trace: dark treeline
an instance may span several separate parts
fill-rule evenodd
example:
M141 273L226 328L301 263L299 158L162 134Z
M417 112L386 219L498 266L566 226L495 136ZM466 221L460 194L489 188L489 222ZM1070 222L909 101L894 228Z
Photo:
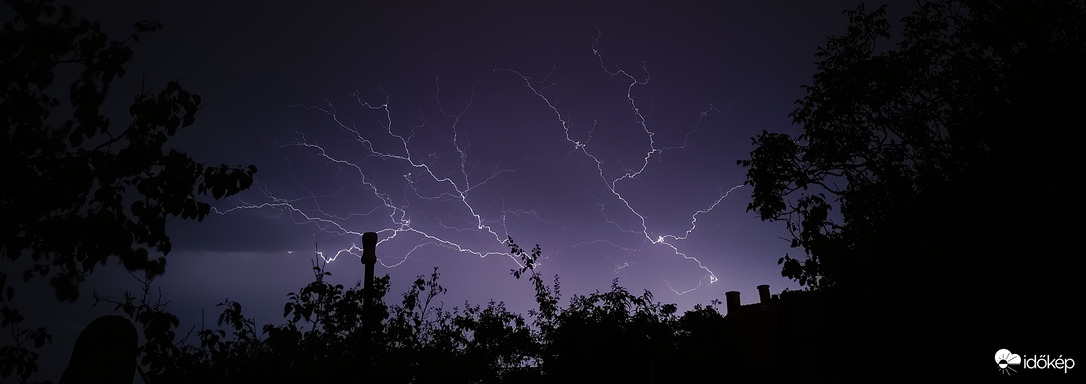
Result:
M244 316L240 302L223 302L217 328L195 330L190 336L174 334L179 320L149 295L102 301L113 303L141 328L144 341L140 348L141 373L149 383L221 383L245 382L520 383L610 382L637 383L687 382L697 379L742 378L744 374L756 374L728 363L738 351L731 347L725 317L712 305L698 306L680 316L675 305L655 302L651 293L633 294L614 281L610 291L572 296L563 307L557 276L550 284L531 267L541 248L526 252L510 240L511 252L526 261L524 268L512 271L516 279L525 276L535 290L538 307L525 315L511 312L501 303L445 308L437 304L443 292L437 269L428 277L419 276L396 305L385 299L390 286L389 276L375 279L374 286L377 299L372 309L376 325L365 335L362 282L352 287L330 284L318 257L313 268L314 282L288 295L282 324L258 326L252 319ZM763 372L756 377L773 377Z

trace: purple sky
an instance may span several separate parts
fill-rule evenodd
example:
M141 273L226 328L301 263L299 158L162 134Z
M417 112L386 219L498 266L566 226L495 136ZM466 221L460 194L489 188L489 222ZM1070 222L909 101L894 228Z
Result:
M540 273L561 276L563 297L607 289L614 278L631 291L651 290L658 301L678 304L683 311L737 289L747 304L757 299L755 285L770 284L773 294L798 285L781 277L777 259L789 250L783 223L763 223L745 209L751 194L736 160L748 158L752 137L762 130L796 132L788 115L814 71L814 53L828 35L843 33L847 20L840 12L859 3L852 1L740 2L712 6L640 1L591 6L558 4L450 6L426 2L342 5L337 2L168 2L116 1L98 10L77 4L78 13L103 23L117 39L135 19L157 19L166 27L137 42L129 74L113 87L119 112L143 80L158 87L173 79L204 98L197 120L172 143L206 163L255 164L259 169L253 189L213 205L218 210L201 223L175 221L169 228L174 244L165 276L157 281L185 330L198 323L202 307L211 325L220 312L213 306L225 297L241 302L258 323L280 323L285 295L309 282L315 242L327 258L360 243L361 232L379 232L377 275L392 275L392 302L416 276L440 267L446 307L495 299L522 313L534 306L530 282L514 280L504 239L510 234L525 249L539 243L544 250ZM115 268L98 272L82 292L87 300L92 290L117 297L135 284ZM352 284L363 276L358 252L342 254L327 266L335 281ZM76 325L108 311L83 300L49 311ZM67 356L76 331L58 331L48 356ZM891 6L891 21L907 8Z

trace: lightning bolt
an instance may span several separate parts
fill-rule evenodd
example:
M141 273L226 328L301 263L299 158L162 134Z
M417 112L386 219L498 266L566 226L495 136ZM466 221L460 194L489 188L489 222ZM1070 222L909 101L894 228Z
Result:
M745 185L736 185L724 193L708 207L697 211L692 215L690 227L680 236L667 234L651 236L645 217L619 192L617 185L622 181L635 179L647 170L652 156L658 156L669 150L681 150L687 147L690 136L710 113L721 113L712 103L700 115L692 130L687 133L683 145L658 148L654 137L656 133L650 129L647 120L633 94L634 88L640 86L647 86L651 80L651 75L643 61L641 69L645 74L644 79L639 79L625 70L617 67L610 71L598 47L602 33L597 22L591 50L603 71L613 78L619 77L627 80L625 99L638 124L649 140L649 148L645 153L639 168L627 171L617 178L608 179L603 168L603 161L596 155L589 151L588 141L591 137L584 142L573 139L570 135L570 125L557 106L543 93L549 88L557 86L557 83L549 82L550 73L543 80L536 80L514 69L498 68L494 70L513 74L522 80L525 86L533 92L556 116L564 132L566 141L573 145L573 151L578 151L595 162L598 175L615 198L622 203L629 212L638 217L643 235L652 245L662 245L671 249L675 255L696 263L698 267L706 272L710 284L718 281L716 275L697 258L680 251L676 245L669 241L684 240L696 229L697 216L710 212L733 191ZM703 278L695 288L680 292L665 281L673 292L679 295L685 294L702 286ZM556 68L552 67L552 73Z
M414 210L407 195L421 202L452 203L470 225L459 225L438 219L437 227L443 232L482 234L493 241L495 247L505 249L510 231L506 223L509 217L529 216L545 221L534 209L507 209L503 200L500 215L495 219L486 219L474 205L469 193L494 181L515 173L518 169L502 168L500 161L482 177L472 177L475 166L469 166L468 142L458 125L474 103L479 81L473 83L466 105L457 112L449 112L442 103L440 76L434 76L435 98L440 116L449 121L450 139L456 169L450 173L435 169L442 162L438 153L424 155L411 145L417 132L429 124L420 114L419 123L408 129L401 128L393 118L389 93L383 92L384 100L376 104L365 100L357 90L350 94L361 110L381 114L378 124L383 131L380 137L366 137L352 120L343 116L330 101L323 105L301 105L304 109L324 114L336 128L353 142L356 152L349 155L336 155L324 145L300 132L294 141L280 147L301 149L333 166L348 170L379 204L365 211L343 215L334 214L320 205L321 197L304 188L309 195L295 199L277 197L265 186L259 186L261 203L236 200L233 207L212 211L224 215L240 210L273 210L287 216L297 224L312 225L324 233L360 239L362 233L352 228L350 222L360 217L382 214L387 215L387 226L377 231L379 245L405 234L417 235L421 239L401 257L382 256L379 261L385 268L393 268L407 261L414 252L423 247L433 245L480 257L505 256L521 266L520 261L507 252L469 246L446 235L422 229L411 220ZM637 165L610 176L605 170L605 161L595 151L591 140L598 121L585 134L583 140L575 139L568 114L562 112L556 100L547 93L560 85L551 79L557 69L556 63L543 78L538 80L515 69L495 68L491 71L512 76L525 86L555 118L570 148L566 157L582 156L595 166L595 172L610 194L607 200L619 203L628 213L637 217L636 228L623 228L605 213L605 203L596 197L604 220L622 231L643 236L651 246L662 246L705 272L695 287L679 290L664 282L678 296L719 281L716 274L698 258L682 251L677 243L688 238L697 228L698 217L711 212L742 184L720 191L718 198L690 215L689 226L679 234L657 233L651 230L647 219L621 191L623 185L649 171L650 160L667 152L685 150L691 137L707 117L724 113L711 103L704 109L679 146L664 146L658 144L645 112L634 95L635 88L649 86L651 76L645 63L640 64L641 77L616 66L610 70L599 48L602 32L597 22L590 50L603 73L625 83L624 101L648 144ZM367 172L361 161L368 159L394 162L411 171L402 174L404 200L396 198ZM620 250L625 254L635 254L642 249L622 246L608 240L592 240L562 247L544 259L556 256L564 250L590 244L603 244ZM346 254L361 258L361 247L353 245L330 254L318 253L326 262L332 262ZM391 141L391 150L378 145L377 140ZM628 260L615 265L616 273L629 265ZM360 161L350 156L359 156L358 149L363 153Z

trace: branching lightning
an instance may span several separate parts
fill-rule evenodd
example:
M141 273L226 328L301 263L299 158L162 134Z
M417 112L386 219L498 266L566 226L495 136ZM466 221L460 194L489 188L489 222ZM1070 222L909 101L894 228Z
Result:
M472 107L479 82L473 83L467 104L459 112L450 112L442 105L440 76L434 78L435 97L440 115L451 122L451 145L458 162L452 177L433 168L440 163L436 155L423 156L411 147L417 131L428 124L420 115L420 124L407 128L394 121L388 93L380 104L367 101L357 92L350 94L361 108L381 115L382 139L394 142L395 150L382 150L351 121L343 118L331 102L319 106L307 105L302 108L322 113L364 153L363 157L396 162L413 171L402 174L404 192L419 200L453 202L471 223L470 228L439 222L440 232L481 234L493 239L498 249L505 249L510 232L506 222L509 217L529 216L544 220L532 209L503 207L498 217L485 218L473 203L470 192L518 171L513 168L503 168L499 162L482 177L473 177L468 165L470 144L461 132L460 121ZM499 76L511 76L533 93L535 97L554 117L570 148L567 157L583 156L596 165L594 171L611 195L607 198L621 204L627 212L637 217L637 229L623 228L604 212L605 202L599 202L600 214L606 222L621 230L643 236L651 246L663 246L706 273L695 286L681 291L673 288L670 282L664 281L674 293L681 295L717 281L717 275L698 258L682 251L676 242L688 239L697 228L699 216L710 213L742 184L720 191L718 198L690 215L689 227L677 234L652 232L648 220L622 192L622 186L649 171L651 160L668 151L680 151L687 148L690 138L706 118L713 114L724 114L711 103L703 110L681 145L664 147L656 141L655 134L634 95L635 88L648 86L651 78L645 62L640 66L641 78L621 68L610 69L598 47L602 33L597 24L595 36L592 40L591 51L601 70L610 77L624 82L626 91L623 100L648 143L640 163L615 175L608 176L603 160L591 142L596 125L587 131L584 140L574 139L568 114L562 112L556 99L548 95L548 90L559 87L558 82L550 80L557 68L557 64L540 80L514 69L496 68L491 71ZM274 195L265 185L259 188L263 202L254 203L238 200L233 207L213 211L224 215L240 210L276 210L288 216L297 224L309 224L328 234L360 238L364 231L378 232L379 244L392 240L407 232L422 237L412 248L402 255L380 254L379 262L386 268L393 268L407 261L416 250L428 245L434 245L483 258L496 255L507 256L520 266L520 261L507 252L474 248L448 236L431 232L412 224L412 205L394 198L389 189L369 176L360 161L334 154L317 141L307 138L303 132L297 132L296 140L282 147L305 150L328 163L350 171L372 196L382 203L363 212L337 215L321 207L315 194L300 199L285 199ZM353 229L345 222L353 217L387 214L385 228ZM556 255L564 250L590 244L603 244L630 254L637 253L641 249L622 246L609 240L599 239L560 247L551 255ZM361 257L361 247L353 245L329 255L321 254L324 261L331 263L345 254ZM421 182L442 187L437 193L419 188ZM615 264L616 272L630 265L627 261ZM306 207L299 204L302 200L311 202Z

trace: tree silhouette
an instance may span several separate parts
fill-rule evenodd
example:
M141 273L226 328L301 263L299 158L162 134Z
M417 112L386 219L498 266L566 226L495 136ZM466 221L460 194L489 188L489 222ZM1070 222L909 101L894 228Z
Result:
M680 335L701 334L712 330L683 329L680 320L676 316L677 306L655 302L652 293L646 290L641 296L631 294L614 279L609 292L597 292L587 295L573 295L567 308L559 307L560 294L557 276L553 287L547 287L534 267L542 251L537 244L530 253L524 251L509 237L508 242L512 255L521 259L524 267L511 271L516 279L530 271L530 279L536 292L538 310L532 312L539 333L537 337L539 351L534 360L537 376L533 376L534 381L543 383L592 382L653 383L708 376L699 376L700 371L688 371L690 361L679 361L678 347L695 346L679 342Z
M646 383L668 381L676 374L673 360L675 337L674 325L676 306L654 303L652 294L646 290L641 296L631 294L614 280L609 292L596 292L586 296L576 295L572 297L570 305L558 315L557 326L548 341L543 366L547 374L547 382L565 382L578 381L601 382Z
M804 130L799 136L764 131L752 140L756 149L740 164L748 168L748 183L754 187L749 209L765 220L783 221L793 235L792 246L802 248L806 257L781 257L782 274L812 288L832 291L850 340L885 339L851 346L864 351L873 372L886 366L895 354L924 353L923 342L954 340L952 348L998 350L991 343L1030 339L1057 342L1077 333L1081 318L1069 309L1082 306L1081 289L1072 284L1082 269L1081 215L1086 212L1079 188L1067 178L1086 169L1080 150L1086 130L1084 68L1086 64L1086 5L1079 1L997 2L946 0L925 2L903 19L903 30L893 45L884 8L848 10L849 26L844 36L832 37L819 49L816 75L791 116ZM1030 329L1029 335L1008 335L1007 329Z
M360 282L351 287L330 284L320 258L314 258L314 281L288 296L284 309L285 324L259 326L242 312L242 304L228 300L219 304L218 328L200 327L193 342L175 332L177 318L165 311L161 296L153 294L150 281L144 281L143 296L129 294L120 300L98 298L99 302L112 303L142 330L143 344L139 347L141 372L149 383L314 382L458 383L562 383L572 381L651 383L714 379L736 374L727 372L738 350L729 345L728 324L713 306L699 306L679 317L676 305L655 303L650 292L635 296L614 281L609 291L573 296L566 308L560 307L557 283L548 288L533 267L541 251L538 245L528 253L509 238L511 253L524 261L514 276L530 276L539 308L528 313L533 320L509 311L502 302L446 308L440 298L447 292L440 284L437 268L429 277L419 276L395 305L382 302L390 287L388 275L375 279L375 317L379 320L367 337L362 328L363 288ZM370 336L368 349L358 347Z
M13 260L26 256L35 261L23 277L48 276L59 300L74 300L85 274L115 254L129 271L144 271L151 276L163 273L165 259L150 259L148 247L167 255L172 245L164 229L167 216L202 220L211 209L198 195L220 198L234 194L250 186L256 167L205 166L181 151L165 147L166 141L179 130L192 124L202 99L170 81L162 91L138 94L129 110L133 121L119 129L101 111L113 81L125 74L124 66L133 54L128 42L138 40L140 34L160 29L158 22L136 22L134 33L123 41L111 41L98 24L77 17L69 6L57 7L48 0L7 0L8 5L15 11L15 19L5 23L0 39L4 54L0 58L0 115L6 130L0 137L0 148L7 187L0 192L0 222L2 237L0 256ZM49 94L57 78L78 75L68 88L67 104ZM58 116L63 113L71 113L70 119Z
M719 381L723 375L732 376L735 366L733 353L735 353L734 347L726 336L728 329L724 318L713 305L704 305L698 304L691 310L683 314L675 323L675 353L671 375L668 381L678 382Z
M217 325L226 329L202 328L195 332L197 343L189 343L176 335L177 318L167 312L151 293L150 282L145 283L143 297L128 295L122 300L99 299L114 304L144 329L144 343L140 348L141 360L148 382L155 383L309 382L504 382L520 377L532 377L533 372L521 370L527 359L535 356L535 338L523 317L507 310L503 303L490 302L485 306L465 304L463 308L446 309L435 303L446 291L440 284L437 270L427 279L420 276L404 294L400 305L387 305L381 300L389 290L389 276L375 279L375 317L380 320L372 332L368 356L360 346L366 336L362 329L363 288L360 282L352 287L328 283L324 264L314 262L314 281L297 291L289 293L284 309L285 324L267 324L258 329L254 320L243 315L242 304L228 300L218 305L222 310Z
M172 81L156 93L146 88L130 105L131 122L118 128L103 112L112 83L125 74L124 66L133 56L129 45L145 33L160 29L158 22L138 22L130 36L120 41L111 40L98 24L78 17L69 6L58 7L50 0L5 0L15 15L0 30L0 120L5 129L0 136L0 167L5 188L0 189L0 257L11 267L17 259L31 260L20 276L25 280L47 277L59 301L75 301L85 276L115 255L128 271L140 271L151 277L164 273L165 258L152 258L151 248L165 256L171 251L171 241L165 230L166 217L201 220L210 212L210 205L198 196L227 197L251 186L256 167L209 166L198 162L183 152L166 147L166 142L181 129L192 124L202 99ZM36 354L26 348L30 340L39 346L50 339L44 329L19 329L22 318L9 304L16 292L8 282L10 267L0 271L0 303L4 325L15 332L16 344L0 347L0 379L15 371L23 381L35 368ZM65 97L57 97L57 82L70 78Z

